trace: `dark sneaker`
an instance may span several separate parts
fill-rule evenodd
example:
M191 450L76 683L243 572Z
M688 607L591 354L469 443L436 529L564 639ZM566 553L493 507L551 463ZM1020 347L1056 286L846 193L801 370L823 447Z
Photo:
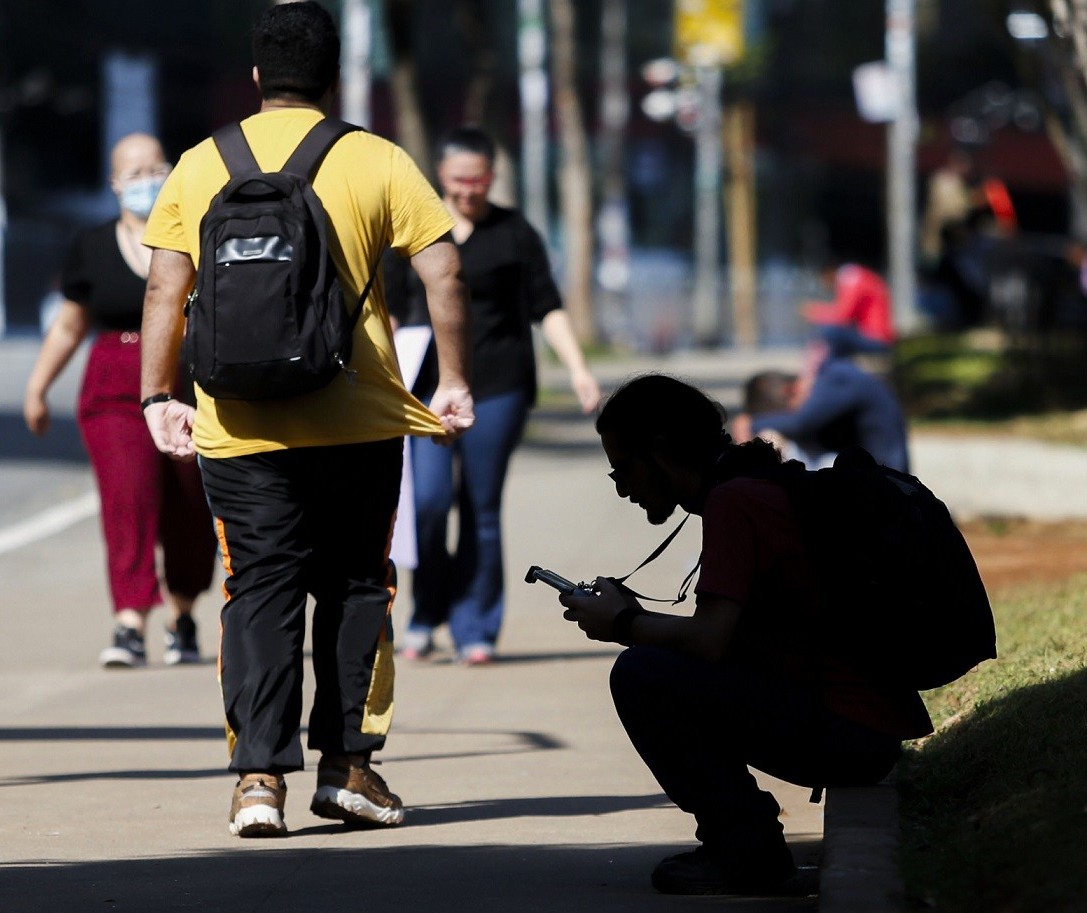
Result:
M287 788L285 781L273 774L255 773L241 777L235 787L230 812L229 830L232 835L242 837L276 837L286 835L287 829L284 820L284 811Z
M397 795L391 793L382 777L373 770L368 762L354 762L347 756L322 755L318 768L317 788L311 803L311 812L320 817L343 821L349 826L359 828L398 826L404 819L403 803Z
M171 665L191 663L199 663L201 659L197 637L197 630L195 622L190 615L185 614L178 617L174 631L167 631L165 635L165 650L163 660L166 665Z
M771 896L791 893L790 884L797 872L787 845L782 843L780 847L760 853L745 852L711 851L703 845L694 850L665 858L657 865L652 874L652 886L661 893L684 895L722 895Z
M112 645L106 648L100 653L99 661L102 666L108 668L130 668L146 666L146 655L143 636L134 629L123 626L117 626L114 631Z

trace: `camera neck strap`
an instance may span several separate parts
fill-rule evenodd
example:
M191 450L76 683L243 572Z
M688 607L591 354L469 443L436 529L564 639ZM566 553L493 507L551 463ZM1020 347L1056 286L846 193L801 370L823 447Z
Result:
M637 599L653 602L668 602L674 605L684 602L687 597L687 593L695 575L700 567L700 561L694 566L684 579L675 599L649 597L639 593L626 586L625 582L638 571L659 557L672 542L682 529L691 516L689 512L671 533L655 548L653 552L634 569L623 577L612 579L616 584L624 588Z

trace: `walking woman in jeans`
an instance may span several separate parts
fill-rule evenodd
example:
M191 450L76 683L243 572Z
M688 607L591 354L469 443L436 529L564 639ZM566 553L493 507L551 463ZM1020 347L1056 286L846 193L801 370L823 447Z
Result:
M144 290L151 251L140 243L147 217L169 168L158 140L146 134L130 134L116 143L111 156L111 186L120 203L120 218L78 234L64 265L60 289L64 299L46 335L25 391L24 416L29 431L42 437L51 423L47 392L88 334L95 332L78 401L78 424L94 470L101 501L101 517L115 625L112 643L99 655L102 666L123 668L146 665L144 634L147 613L165 600L171 611L163 658L167 665L199 661L200 655L192 609L195 598L211 584L217 546L196 463L177 463L159 453L147 431L140 407L140 331ZM156 544L162 544L165 594L156 571Z
M443 199L455 222L453 237L461 257L463 278L470 288L473 343L471 384L476 407L476 424L451 446L441 446L428 439L413 439L411 455L417 529L418 565L413 576L414 611L400 653L408 659L423 659L433 650L433 630L446 622L460 661L467 665L484 665L492 660L505 608L500 517L502 491L511 455L521 438L527 415L536 398L536 372L531 327L538 323L545 339L570 373L570 382L584 412L593 412L600 399L599 386L587 367L552 276L542 239L520 213L489 202L495 154L494 142L482 131L471 126L451 129L439 142L437 172ZM402 326L426 322L421 284L396 256L386 260L387 295L391 312ZM426 403L437 385L436 361L430 351L412 391ZM447 546L448 517L454 505L458 508L458 542L451 554Z

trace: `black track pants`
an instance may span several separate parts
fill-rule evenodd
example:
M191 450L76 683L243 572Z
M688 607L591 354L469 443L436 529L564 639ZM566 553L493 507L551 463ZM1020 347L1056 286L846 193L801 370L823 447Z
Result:
M332 753L360 753L382 748L391 719L393 678L391 608L395 589L393 568L387 557L398 496L402 457L402 438L372 443L291 449L223 459L200 458L204 484L219 536L225 570L227 601L223 609L220 667L232 771L288 772L304 767L299 737L307 593L315 597L312 637L315 696L309 724L309 748Z

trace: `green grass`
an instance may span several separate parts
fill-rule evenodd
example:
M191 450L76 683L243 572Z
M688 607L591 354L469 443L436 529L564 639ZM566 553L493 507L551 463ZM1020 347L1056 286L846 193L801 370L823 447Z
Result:
M1081 409L1087 406L1087 373L1082 368L1087 355L1087 333L1071 330L1013 341L997 331L986 330L957 334L923 334L903 339L896 347L892 382L912 419L996 420Z
M1087 447L1087 408L1073 411L1058 411L999 420L963 419L916 420L911 423L911 429L921 433L930 431L945 435L970 435L975 434L996 435Z
M1066 582L1005 591L994 599L1000 657L948 687L925 694L938 733L908 749L899 778L903 832L902 869L908 893L918 906L948 913L1056 913L1087 910L1087 574Z

